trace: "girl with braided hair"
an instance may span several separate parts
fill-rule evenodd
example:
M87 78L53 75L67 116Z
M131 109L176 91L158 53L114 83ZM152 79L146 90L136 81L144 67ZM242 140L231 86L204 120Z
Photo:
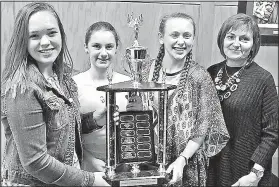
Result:
M197 63L192 60L192 49L196 30L194 21L189 15L182 13L173 13L162 18L159 29L159 41L161 46L157 58L149 68L149 73L148 80L160 83L163 81L167 84L177 85L177 89L169 92L167 138L167 163L170 163L166 172L168 173L172 172L173 176L169 183L178 186L206 186L206 170L208 163L208 157L215 155L225 146L229 136L225 125L219 100L212 81L206 70ZM150 99L154 109L158 99L155 94L151 94Z

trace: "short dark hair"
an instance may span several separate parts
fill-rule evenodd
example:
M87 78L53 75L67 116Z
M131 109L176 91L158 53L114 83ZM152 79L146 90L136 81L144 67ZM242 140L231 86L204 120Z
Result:
M217 43L220 51L223 57L226 58L223 47L224 45L224 39L229 30L236 30L244 26L245 27L250 31L252 32L253 38L253 45L249 56L250 60L254 59L258 52L260 47L260 31L257 23L254 19L254 18L248 15L241 13L239 13L228 18L222 25L219 31L217 39Z

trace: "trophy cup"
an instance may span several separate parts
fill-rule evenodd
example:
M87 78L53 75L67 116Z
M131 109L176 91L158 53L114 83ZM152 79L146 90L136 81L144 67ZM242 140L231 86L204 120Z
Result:
M139 28L143 20L142 15L133 20L133 16L128 16L128 24L133 27L135 32L135 39L134 44L130 47L126 48L126 59L132 80L98 87L97 90L106 92L107 119L106 134L106 162L107 164L106 179L112 186L161 186L167 182L166 177L166 129L168 120L168 91L176 88L176 86L151 82L142 81L142 67L148 63L147 54L147 48L140 46L137 41ZM158 123L154 124L153 115L153 110L119 112L119 124L115 125L113 118L113 113L115 112L116 92L140 93L147 92L154 92L158 93ZM155 136L155 125L158 130L157 136Z
M137 88L142 81L142 71L144 66L148 64L149 61L147 57L147 48L139 45L138 39L139 31L139 27L143 24L143 20L142 13L138 18L134 18L132 13L131 15L128 15L128 20L127 20L129 27L133 28L134 32L134 40L135 38L133 45L130 47L126 48L125 59L127 65L128 63L129 71L128 71L124 68L126 72L128 72L130 75L133 81L133 86Z

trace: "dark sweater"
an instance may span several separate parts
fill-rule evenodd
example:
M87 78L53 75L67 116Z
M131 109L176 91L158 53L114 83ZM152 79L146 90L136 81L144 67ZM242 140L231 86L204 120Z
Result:
M271 186L271 177L272 157L278 145L278 97L275 84L272 75L257 64L254 61L243 73L237 90L227 99L226 99L221 103L226 125L230 135L230 139L226 146L221 152L221 153L211 159L209 168L208 183L209 186L230 186L243 176L249 174L251 169L255 163L257 163L265 168L264 175L258 185ZM208 68L208 70L213 80L214 80L221 67L225 66L225 60Z

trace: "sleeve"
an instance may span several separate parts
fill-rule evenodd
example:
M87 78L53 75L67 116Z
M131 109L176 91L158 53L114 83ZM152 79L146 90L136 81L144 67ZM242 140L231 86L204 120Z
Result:
M195 126L192 130L192 134L191 139L199 138L200 137L205 136L204 143L204 150L208 157L214 156L222 150L225 146L229 139L229 135L226 127L221 108L220 102L218 98L217 93L208 72L204 71L204 76L202 80L198 82L198 104L196 120Z
M94 112L88 112L90 113L82 114L81 115L81 123L82 127L81 128L82 134L87 134L93 132L95 130L100 128L97 123L96 119L93 116Z
M278 147L278 106L279 108L278 101L278 95L276 89L275 83L271 74L266 81L266 86L263 93L262 107L261 128L262 128L261 133L261 141L260 143L254 152L251 158L252 161L260 165L265 168L272 158L272 157L274 153Z
M46 138L47 131L43 110L37 96L33 93L22 93L18 92L15 98L11 97L11 93L7 95L7 117L18 153L20 161L24 169L33 176L43 182L49 184L54 184L64 186L92 186L94 182L94 173L86 172L65 164L59 161L50 155L48 154L47 145L47 136Z

